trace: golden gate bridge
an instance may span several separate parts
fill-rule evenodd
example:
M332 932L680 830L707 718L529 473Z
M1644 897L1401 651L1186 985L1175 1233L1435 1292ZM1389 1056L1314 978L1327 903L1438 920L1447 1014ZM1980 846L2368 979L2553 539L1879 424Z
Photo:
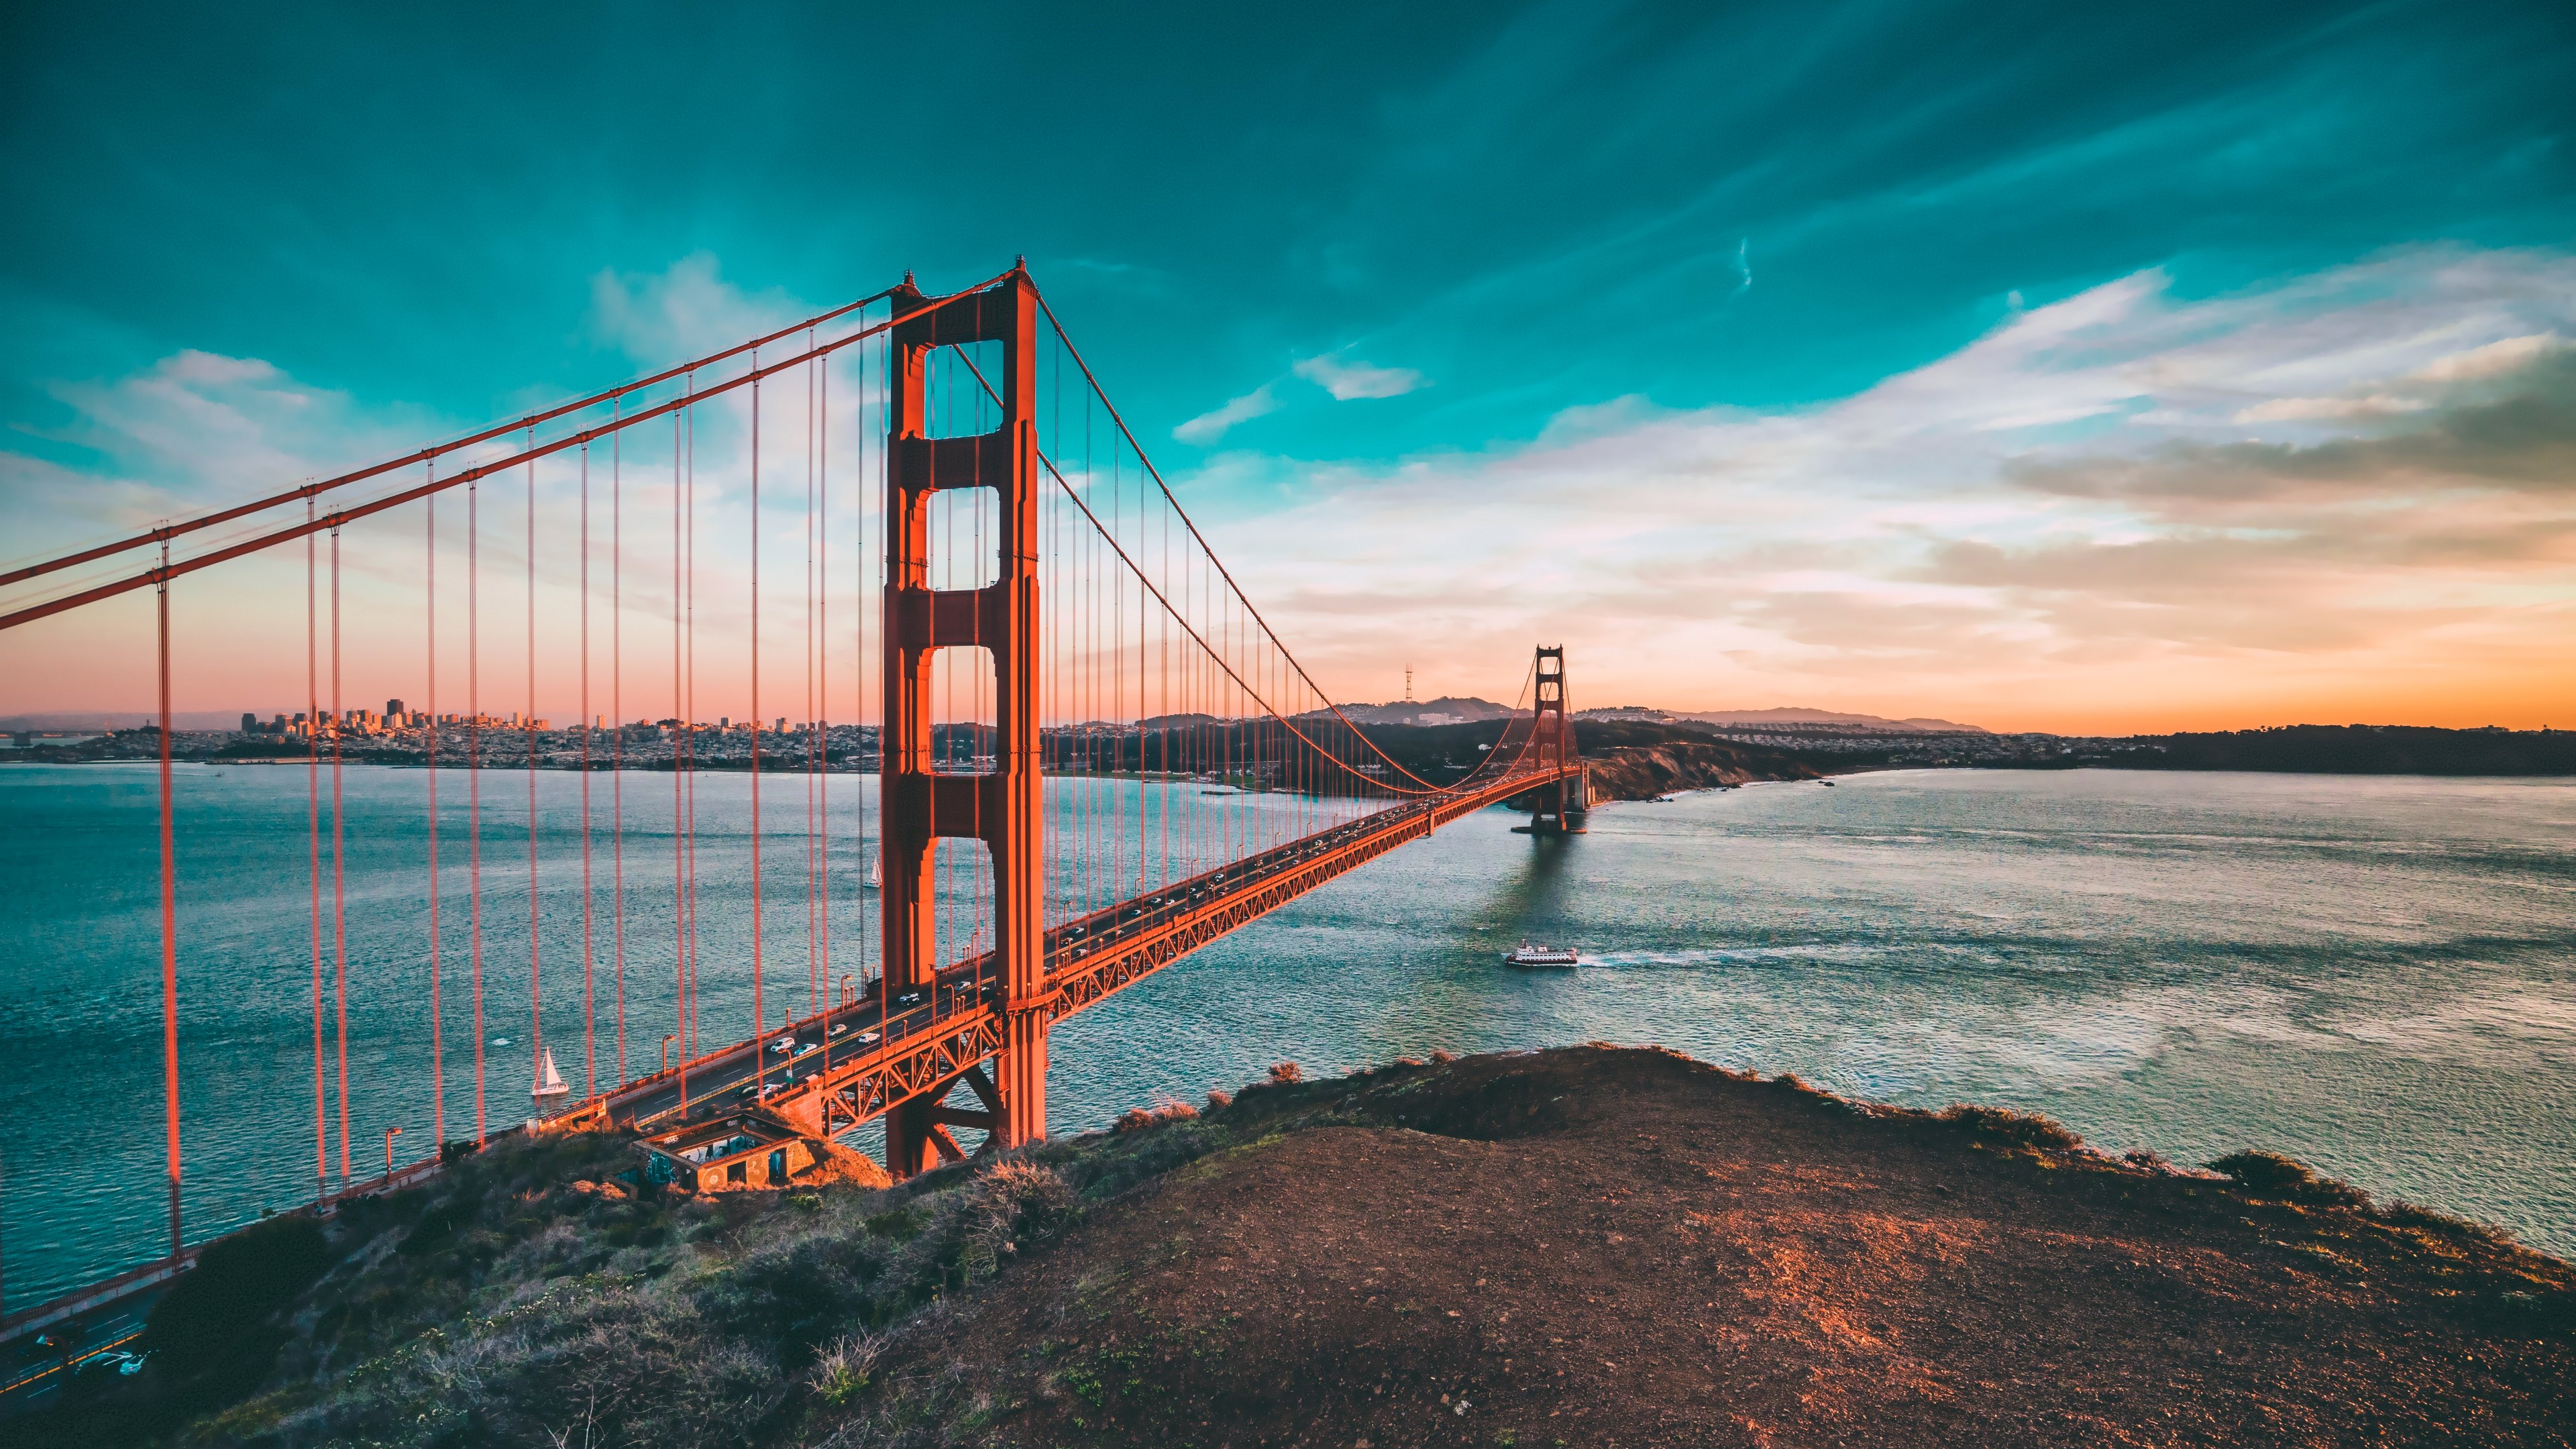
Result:
M1539 833L1580 831L1586 802L1560 648L1538 648L1499 740L1463 773L1434 782L1389 755L1318 685L1209 546L1024 267L941 297L903 283L720 351L417 452L0 573L0 631L28 629L130 594L152 594L159 698L159 940L169 1266L188 1253L181 1208L189 944L177 845L189 823L172 798L172 617L208 570L303 549L307 711L286 731L306 767L305 899L282 923L310 1012L315 1202L369 1189L372 1134L352 1149L348 1001L378 964L350 951L343 770L380 722L342 700L349 657L381 681L390 657L417 648L417 709L381 722L423 761L418 1074L409 1082L434 1144L481 1142L524 1115L494 1102L528 1091L546 1125L632 1128L655 1176L691 1187L785 1185L858 1127L879 1122L892 1178L983 1151L1044 1137L1050 1027L1184 955L1469 812L1517 800ZM746 944L703 955L695 807L703 774L747 770L750 817ZM548 951L539 924L538 769L580 770L580 949ZM487 816L521 774L526 818L526 959L487 957L486 938L516 905L486 887ZM580 702L568 760L540 718L540 632L570 634L579 678L545 685ZM876 831L865 882L831 848L832 797L874 776ZM579 974L581 1083L552 1098L546 1000ZM486 677L485 598L516 583L525 596L520 678ZM700 611L720 652L738 625L749 648L715 661L748 714L707 727L696 701ZM701 562L700 472L712 496L748 491L745 555ZM530 1014L523 1052L497 1055L486 986L522 970ZM668 796L667 858L648 864L628 821L647 790ZM804 815L802 858L764 860L763 800ZM344 552L372 532L367 608L346 607ZM466 848L441 850L440 789L467 792ZM801 591L776 584L776 536L802 525ZM703 998L730 974L748 980L748 1017L725 1021ZM540 607L539 560L578 581L576 610ZM762 679L763 629L801 651L795 677ZM538 505L578 491L572 536L546 538ZM471 1019L472 1081L450 1081L452 1017ZM520 577L492 576L484 551L514 541ZM857 674L838 683L857 718L831 722L836 659ZM404 532L418 543L417 566L384 566ZM624 717L636 701L669 716L637 726ZM464 919L443 899L463 872ZM1176 789L1223 802L1181 809ZM797 698L801 721L763 714ZM657 937L636 919L650 891Z

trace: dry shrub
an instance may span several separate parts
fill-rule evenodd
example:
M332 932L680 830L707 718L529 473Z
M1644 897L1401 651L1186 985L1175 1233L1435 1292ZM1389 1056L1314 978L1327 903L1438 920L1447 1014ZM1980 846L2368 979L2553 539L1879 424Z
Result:
M759 1425L782 1399L777 1360L749 1343L710 1332L686 1303L649 1291L561 1282L443 1332L425 1336L341 1384L339 1393L279 1421L270 1442L544 1443L567 1416L585 1420L594 1442L647 1446L750 1446L760 1441Z
M1435 1050L1430 1056L1429 1061L1435 1065L1445 1065L1457 1060L1455 1055L1444 1050Z
M1186 1103L1175 1100L1166 1100L1148 1108L1132 1108L1117 1119L1115 1129L1121 1132L1129 1132L1197 1117L1197 1109Z
M2377 1208L2380 1217L2390 1222L2456 1239L2481 1243L2496 1247L2511 1247L2517 1242L2516 1235L2508 1228L2458 1217L2398 1198Z
M2036 1148L2071 1150L2082 1146L2081 1137L2043 1115L1999 1108L1958 1104L1937 1113L1937 1119L1975 1133L1981 1140L1996 1140Z
M807 1184L817 1185L838 1184L876 1190L888 1189L894 1183L882 1166L865 1154L829 1140L808 1139L808 1145L814 1149L816 1160L803 1181Z
M1293 1061L1285 1061L1273 1065L1268 1070L1268 1082L1277 1085L1292 1085L1304 1081L1304 1075L1299 1064Z
M978 1199L965 1216L957 1263L968 1280L992 1275L1005 1257L1017 1253L1021 1239L1046 1237L1078 1216L1078 1197L1070 1185L1049 1167L1026 1161L1005 1160L977 1179Z
M2362 1190L2332 1179L2320 1177L2304 1164L2277 1154L2249 1149L2207 1163L2210 1169L2224 1174L2250 1194L2309 1204L2367 1207L2370 1199Z
M1233 1094L1219 1088L1209 1090L1207 1096L1208 1110L1213 1111L1221 1110L1231 1105L1233 1101Z
M867 1388L886 1341L884 1335L859 1333L842 1336L821 1350L808 1376L808 1385L825 1404L838 1408L848 1403Z

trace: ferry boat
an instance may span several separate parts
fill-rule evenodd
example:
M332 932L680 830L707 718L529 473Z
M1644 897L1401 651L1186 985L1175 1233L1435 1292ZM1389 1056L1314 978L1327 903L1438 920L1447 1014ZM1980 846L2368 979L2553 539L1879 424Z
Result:
M1525 940L1503 958L1506 964L1526 968L1571 968L1580 964L1579 954L1571 948L1560 948L1534 944Z
M539 1099L566 1095L569 1091L568 1085L560 1073L549 1049L543 1053L541 1073L538 1080L532 1087L531 1096Z

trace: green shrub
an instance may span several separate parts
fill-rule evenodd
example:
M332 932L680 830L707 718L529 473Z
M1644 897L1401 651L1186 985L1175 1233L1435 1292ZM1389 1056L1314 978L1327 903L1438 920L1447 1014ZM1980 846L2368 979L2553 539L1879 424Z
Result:
M927 1224L927 1216L920 1208L908 1206L872 1215L865 1220L866 1230L873 1235L899 1240L908 1240L919 1235Z
M136 1351L150 1353L165 1382L186 1398L212 1399L249 1389L267 1373L287 1335L270 1322L278 1311L323 1275L334 1256L322 1229L311 1217L272 1218L208 1245L191 1271L181 1276L155 1306Z

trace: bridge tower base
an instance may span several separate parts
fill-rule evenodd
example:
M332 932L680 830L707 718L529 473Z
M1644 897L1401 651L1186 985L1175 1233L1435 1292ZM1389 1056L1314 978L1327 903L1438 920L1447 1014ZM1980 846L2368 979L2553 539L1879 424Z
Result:
M907 281L893 297L886 488L887 546L880 842L885 991L934 991L937 950L932 875L939 838L982 841L992 867L996 981L1006 1025L995 1082L976 1066L898 1105L886 1117L889 1173L900 1180L960 1151L949 1126L984 1127L990 1145L1015 1146L1044 1137L1048 1022L1043 951L1043 827L1039 739L1040 667L1035 352L1037 296L1024 267L974 296L937 307ZM944 648L988 651L995 704L993 770L963 775L937 770L931 694L933 656ZM1000 342L1000 374L986 378L1000 395L1001 425L985 435L932 438L926 431L927 358L934 348ZM998 502L997 557L976 562L993 583L971 590L934 590L930 578L929 502L940 489L989 488ZM960 1082L975 1088L982 1110L947 1107L945 1097Z
M1533 754L1541 766L1576 765L1574 773L1559 778L1552 786L1542 788L1529 825L1515 828L1515 834L1581 834L1587 831L1588 803L1588 770L1579 763L1565 685L1563 646L1542 646L1536 650Z

